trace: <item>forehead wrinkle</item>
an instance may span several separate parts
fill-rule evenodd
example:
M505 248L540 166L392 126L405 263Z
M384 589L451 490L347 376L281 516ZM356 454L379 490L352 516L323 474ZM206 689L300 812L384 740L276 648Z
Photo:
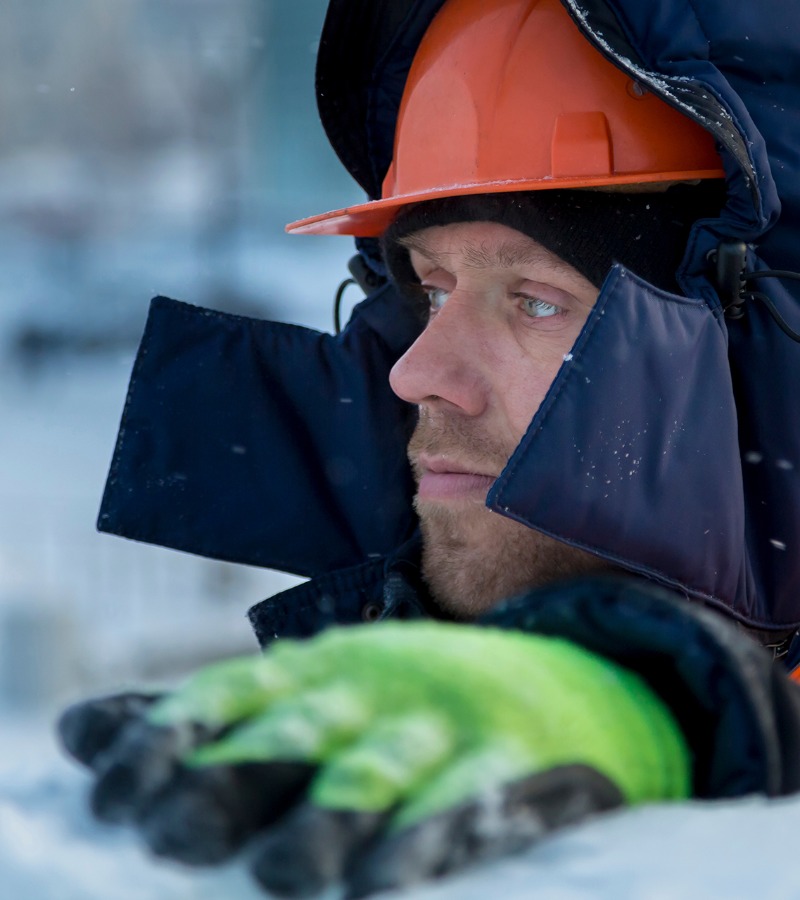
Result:
M468 241L464 247L464 256L466 264L474 268L511 268L521 265L545 265L549 270L567 269L566 265L553 254L531 239L504 241L496 245L490 245L485 242L478 245Z
M469 240L463 242L462 249L464 260L467 266L477 269L498 267L503 268L512 268L519 265L534 265L543 266L547 271L558 272L568 272L571 267L554 254L534 241L523 237L519 240L510 239L493 246L485 241L478 244ZM437 251L426 238L424 232L418 232L399 239L399 243L406 248L417 252L434 264L442 263L446 257L452 257L453 251Z

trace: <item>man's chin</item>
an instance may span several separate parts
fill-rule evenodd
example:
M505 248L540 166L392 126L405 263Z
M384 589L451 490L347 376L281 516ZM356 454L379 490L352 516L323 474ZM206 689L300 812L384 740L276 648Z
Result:
M427 502L418 498L415 505L420 519L423 542L422 573L434 599L443 612L460 619L474 619L508 597L572 576L607 567L606 563L592 555L572 547L489 510L480 502L471 505Z

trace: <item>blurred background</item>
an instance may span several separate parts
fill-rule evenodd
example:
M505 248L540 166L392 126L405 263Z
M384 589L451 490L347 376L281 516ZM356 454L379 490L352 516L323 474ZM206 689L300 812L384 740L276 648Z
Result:
M324 0L4 0L0 7L0 545L0 725L48 716L68 699L145 680L167 679L217 656L256 649L245 615L248 606L295 581L277 573L209 561L96 533L94 524L137 343L151 296L161 294L212 308L330 329L333 297L353 247L347 238L288 237L282 233L285 222L362 198L330 150L317 118L313 85L316 46L326 5Z

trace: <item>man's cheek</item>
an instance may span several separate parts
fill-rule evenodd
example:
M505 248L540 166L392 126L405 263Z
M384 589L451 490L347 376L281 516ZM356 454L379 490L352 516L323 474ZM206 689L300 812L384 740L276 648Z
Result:
M529 365L516 371L507 381L501 401L501 406L504 412L502 417L508 430L507 443L511 445L510 456L527 430L565 360L565 354L560 354L557 359L543 360L536 366Z

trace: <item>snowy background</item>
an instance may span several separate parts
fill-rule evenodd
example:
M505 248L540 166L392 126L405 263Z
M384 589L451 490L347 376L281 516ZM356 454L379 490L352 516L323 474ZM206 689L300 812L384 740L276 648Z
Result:
M256 648L244 615L251 604L292 582L286 575L207 561L95 533L94 523L137 341L151 296L160 293L201 305L329 328L333 294L353 248L347 239L286 237L284 222L361 199L326 144L313 107L313 64L325 0L4 0L0 6L0 608L0 896L36 900L157 900L219 898L246 900L259 896L240 865L214 873L191 873L148 860L129 834L91 823L85 809L86 776L60 756L51 726L59 707L76 698L129 685L170 680L209 659ZM544 897L549 898L800 898L792 844L800 828L800 803L748 800L738 804L644 810L615 816L547 842L525 857L411 894L420 898Z
M327 145L314 107L313 68L324 0L291 3L239 0L6 0L0 6L0 521L0 712L4 726L52 710L83 691L169 676L214 656L255 647L243 614L249 605L292 582L286 576L203 560L95 533L94 524L133 358L150 298L157 293L219 309L330 328L335 287L345 276L350 240L286 237L282 225L295 218L361 198Z
M0 7L0 633L0 774L19 782L19 766L53 761L52 719L61 705L83 695L151 681L170 680L212 658L256 648L244 615L249 605L294 582L284 575L204 560L95 533L94 525L133 357L151 296L159 293L215 308L329 328L333 296L353 247L350 241L291 238L283 234L284 222L361 198L328 147L315 113L312 71L325 0L292 3L245 0L4 0ZM29 890L7 895L0 876L0 895L35 897Z

